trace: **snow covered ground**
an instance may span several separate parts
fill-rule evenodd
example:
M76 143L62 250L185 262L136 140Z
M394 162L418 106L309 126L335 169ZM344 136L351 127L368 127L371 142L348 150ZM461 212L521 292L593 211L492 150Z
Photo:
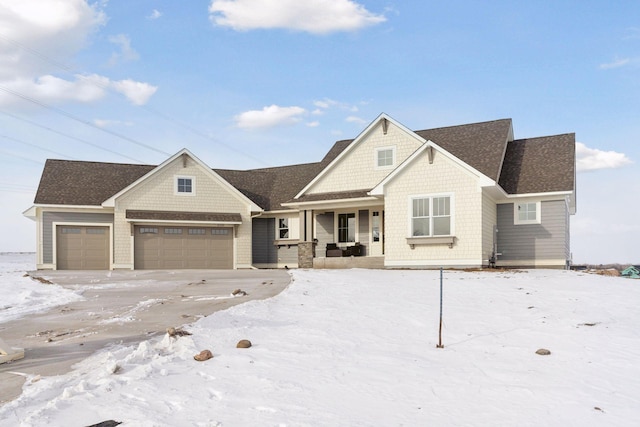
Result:
M25 253L0 253L0 323L27 316L34 313L41 312L53 307L81 299L80 293L51 284L45 285L29 277L24 277L26 272L35 270L35 254Z
M293 284L273 299L249 302L212 315L184 327L194 335L176 338L159 337L131 347L115 346L84 361L69 375L28 379L21 397L0 407L0 426L84 426L113 418L128 426L637 426L640 414L640 281L565 271L536 270L520 272L444 272L444 348L438 348L439 271L321 270L292 270ZM4 296L32 285L21 278L21 270L14 265L2 272L3 302ZM31 296L52 285L38 285L24 292L26 305L30 305ZM212 351L214 358L202 363L192 357L206 348ZM235 343L246 338L254 344L250 349L237 349ZM550 356L536 355L538 348L550 349ZM5 289L11 276L15 277L10 293ZM69 291L57 289L63 299Z

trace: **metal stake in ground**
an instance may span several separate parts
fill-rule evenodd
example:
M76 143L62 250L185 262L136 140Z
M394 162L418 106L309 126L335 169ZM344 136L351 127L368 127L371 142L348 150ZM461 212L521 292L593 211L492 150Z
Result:
M443 305L443 269L441 266L440 271L440 310L439 331L439 342L437 346L437 348L444 348L443 344L442 343L442 323L443 323L442 319Z

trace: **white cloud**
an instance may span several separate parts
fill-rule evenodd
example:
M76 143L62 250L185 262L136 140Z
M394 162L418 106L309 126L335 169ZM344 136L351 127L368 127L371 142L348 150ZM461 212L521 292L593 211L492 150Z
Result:
M613 169L622 167L634 163L625 154L613 151L604 151L587 147L584 143L576 142L576 164L578 172L585 172L603 169Z
M251 129L252 128L266 128L281 125L285 125L297 123L306 112L304 108L296 106L286 107L281 107L276 105L272 105L263 108L262 110L253 110L247 111L235 116L236 125L241 128Z
M308 122L306 125L309 127L317 127L321 124L320 123L319 121L311 121L313 122Z
M385 16L372 13L359 3L350 0L212 0L209 8L210 20L217 25L229 27L239 31L245 31L257 29L287 29L307 32L315 34L324 34L342 31L354 31L386 21Z
M360 124L366 124L367 122L366 120L356 116L348 116L345 120L346 122Z
M135 105L143 105L147 103L149 98L157 91L157 87L152 85L127 79L119 81L111 82L111 86L118 92L124 95Z
M93 122L96 126L103 128L118 126L133 126L133 122L127 121L114 120L104 119L94 119Z
M145 83L129 81L115 82L106 77L93 74L65 77L54 75L62 70L70 70L64 64L73 62L75 55L87 46L90 36L105 24L106 16L102 9L106 3L89 3L85 0L2 0L0 11L0 26L2 38L0 40L0 84L16 94L0 92L0 105L7 105L22 102L20 97L34 98L38 101L50 104L56 104L66 102L93 102L106 96L107 90L111 88L123 93L132 102L138 105L147 101L157 88ZM120 45L122 51L118 55L118 60L129 60L137 58L137 54L131 47L129 39L121 34L109 40Z
M613 61L609 63L606 63L600 64L599 68L604 70L609 69L613 69L622 67L627 65L631 63L631 59L629 58L621 58Z
M111 57L109 61L109 65L114 65L121 61L133 61L139 59L139 54L131 47L131 43L130 39L127 35L123 34L119 34L114 36L111 36L107 39L112 43L118 45L120 48L120 52L114 52Z
M147 16L147 19L151 20L155 20L161 17L162 15L162 13L156 9L154 9L151 13L151 14Z

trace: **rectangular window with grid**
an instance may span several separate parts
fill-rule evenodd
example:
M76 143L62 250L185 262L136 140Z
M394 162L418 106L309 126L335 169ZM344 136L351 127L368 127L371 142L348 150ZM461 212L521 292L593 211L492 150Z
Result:
M411 208L411 237L417 237L447 236L451 235L452 226L451 213L451 196L428 196L426 197L417 197L412 199Z
M206 229L202 228L189 228L188 233L190 235L205 235L206 233Z
M175 190L177 194L182 195L191 195L195 193L195 179L192 177L182 177L178 176L180 177L176 177L175 186Z
M279 239L288 239L289 237L289 225L288 218L279 218L278 221L278 233Z
M376 168L386 168L394 166L395 162L395 147L384 147L376 149Z

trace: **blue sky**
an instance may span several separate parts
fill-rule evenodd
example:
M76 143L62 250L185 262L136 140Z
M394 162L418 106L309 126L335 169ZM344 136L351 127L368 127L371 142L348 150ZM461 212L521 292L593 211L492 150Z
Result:
M640 144L640 3L595 1L482 1L258 0L152 0L87 2L83 0L0 0L0 199L0 251L35 251L35 224L21 215L32 203L45 159L54 158L133 163L158 164L182 148L187 148L212 167L242 169L319 161L336 140L354 138L383 111L413 130L512 117L516 139L573 132L578 143L578 214L572 217L572 248L575 263L640 262L640 227L635 213L640 210Z

